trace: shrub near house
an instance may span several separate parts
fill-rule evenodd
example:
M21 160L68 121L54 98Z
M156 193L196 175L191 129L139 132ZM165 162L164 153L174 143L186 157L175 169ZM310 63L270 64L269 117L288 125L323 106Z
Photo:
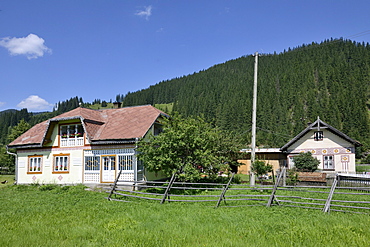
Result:
M293 158L296 170L302 172L313 172L317 169L320 162L317 158L313 157L311 152L306 152L308 153L302 153L298 155Z

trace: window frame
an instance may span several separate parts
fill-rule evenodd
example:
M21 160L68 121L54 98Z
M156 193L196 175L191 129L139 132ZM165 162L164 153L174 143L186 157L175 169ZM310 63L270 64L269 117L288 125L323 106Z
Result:
M323 155L323 170L328 171L335 171L335 156L333 155ZM326 164L330 163L329 162L331 163L331 167L329 168L325 168ZM326 160L326 157L333 157L330 159Z
M290 169L294 168L295 166L294 157L298 155L289 155L288 157L287 168Z
M123 171L133 171L134 169L134 155L130 155L132 154L128 155L118 155L118 162L117 167L118 171L122 170Z
M82 123L81 122L77 122L73 123L59 124L59 146L61 147L65 147L84 146L85 144L85 131ZM77 145L77 140L82 140L82 144ZM63 145L62 142L67 142L67 145ZM69 145L71 140L73 144L74 142L74 145ZM66 128L65 132L63 132L64 127L65 128Z
M43 155L31 155L29 156L28 157L28 161L27 174L42 174L43 160ZM31 164L32 162L30 161L35 159L39 159L40 161L39 166L39 170L33 171L29 170L31 169Z
M52 173L54 174L65 173L69 173L70 171L70 154L64 154L60 153L62 154L54 154L53 157L53 168ZM67 170L56 170L57 159L62 157L66 157L67 159L67 163L66 161L67 165Z
M84 159L84 171L93 172L100 172L101 168L101 156L85 156ZM90 167L96 167L96 169L86 169ZM89 163L93 163L94 164L91 165L87 164ZM95 162L98 165L94 165Z
M314 141L322 141L324 137L323 132L324 131L315 131L314 134Z

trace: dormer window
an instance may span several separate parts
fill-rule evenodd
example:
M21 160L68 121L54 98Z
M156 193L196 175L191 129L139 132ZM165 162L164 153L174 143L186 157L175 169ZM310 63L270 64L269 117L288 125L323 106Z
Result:
M323 131L317 131L315 132L314 133L314 140L317 141L322 141L323 139Z
M60 126L60 142L61 147L81 146L85 145L84 144L84 132L83 128L81 124L72 124L70 125L64 125Z

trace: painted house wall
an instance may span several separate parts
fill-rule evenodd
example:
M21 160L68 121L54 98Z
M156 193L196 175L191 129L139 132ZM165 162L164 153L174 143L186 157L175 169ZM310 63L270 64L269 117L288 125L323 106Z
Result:
M18 150L18 160L17 183L20 184L29 184L33 183L44 184L78 184L82 183L89 184L94 184L107 182L110 183L114 181L119 172L119 156L132 161L132 169L122 172L120 180L134 181L135 177L135 173L140 175L135 179L143 180L144 171L139 167L137 167L134 145L124 145L114 146L110 146L93 148L89 146L80 147L58 148L60 147L26 150ZM69 156L68 171L62 171L60 172L54 171L55 157L61 155ZM103 157L107 156L114 157L115 161L115 165L114 170L108 178L103 176L104 168ZM99 157L100 162L98 171L85 171L85 157ZM40 171L30 171L30 157L42 157Z
M305 135L294 143L292 145L288 150L288 157L292 157L297 154L303 152L311 152L320 162L318 169L324 170L324 156L333 156L334 160L334 169L327 170L327 172L344 172L355 173L355 146L344 139L325 129L321 129L323 132L323 136L324 136L322 141L314 141L314 134L315 130L311 130ZM293 166L290 158L289 160L288 158L289 166Z
M30 184L32 183L47 184L53 183L58 184L75 184L82 183L83 166L82 163L82 148L78 149L69 149L69 150L58 148L53 149L47 148L42 149L26 150L18 150L18 159L17 184ZM68 172L63 171L59 172L55 172L53 169L55 155L59 155L61 154L69 155L69 161ZM30 162L30 158L35 156L42 156L41 168L40 171L32 172L29 171Z
M91 146L86 137L86 132L84 135L84 146L62 147L60 145L61 140L60 131L60 126L71 123L76 124L76 121L69 121L54 125L51 135L51 142L47 143L43 148L27 149L18 149L18 159L17 184L30 184L34 183L43 184L78 184L82 183L89 184L94 184L108 182L113 182L119 172L119 156L129 157L133 162L133 167L132 171L123 171L119 180L132 181L135 179L143 180L145 175L146 180L157 180L165 177L162 173L144 172L144 168L140 166L140 162L137 162L135 150L135 144L108 145L100 146ZM104 156L115 156L115 170L111 177L110 181L106 181L107 177L103 175L103 162L102 160ZM69 159L69 172L54 172L55 157L62 154L68 155ZM97 171L85 171L85 157L100 157L100 169ZM42 157L41 167L40 171L30 171L30 157ZM153 134L156 132L153 125L149 130L147 134Z

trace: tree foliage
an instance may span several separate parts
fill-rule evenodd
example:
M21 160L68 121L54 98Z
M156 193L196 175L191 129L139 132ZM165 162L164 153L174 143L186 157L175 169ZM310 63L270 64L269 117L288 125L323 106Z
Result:
M17 125L9 129L8 140L8 142L11 142L21 135L29 129L31 128L31 125L28 123L23 119L17 124Z
M317 169L320 162L317 158L313 157L311 152L306 152L308 153L301 153L298 155L293 157L294 165L296 167L297 171L306 172L313 172Z
M268 164L267 165L264 161L258 160L256 160L252 165L250 170L256 174L258 178L262 178L261 177L269 172L271 172L273 168L272 165ZM262 182L262 179L259 180Z
M197 181L204 177L215 179L219 171L225 171L230 168L229 166L235 164L236 158L234 155L239 149L233 146L230 139L220 130L213 127L201 117L192 118L188 117L184 118L178 115L169 120L165 120L163 132L156 136L151 136L148 141L144 139L139 142L139 158L143 161L146 168L150 171L157 172L162 171L166 176L170 176L176 171L180 180L193 181Z
M15 160L14 156L7 154L6 146L1 144L0 145L0 167L9 167L9 169L12 173L15 169Z

